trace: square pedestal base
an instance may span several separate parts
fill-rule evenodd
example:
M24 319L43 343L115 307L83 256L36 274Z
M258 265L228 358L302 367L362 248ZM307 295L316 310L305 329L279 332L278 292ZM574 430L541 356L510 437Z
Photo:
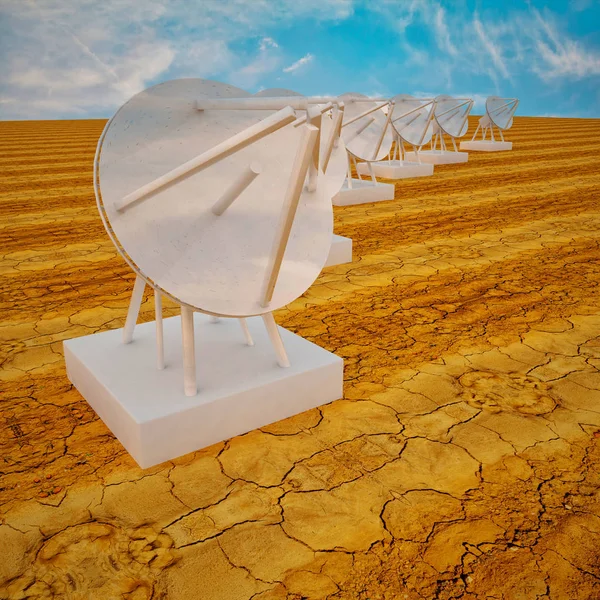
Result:
M391 161L381 161L372 163L374 174L378 177L389 179L400 179L427 176L433 175L433 165L428 163L423 163L404 161L393 160ZM358 173L367 175L369 174L368 163L358 163L357 167Z
M428 150L426 151L420 151L418 155L422 162L433 164L445 164L466 163L468 160L468 153L463 152L432 150ZM415 152L406 152L405 156L407 160L416 160L417 158Z
M334 234L330 251L325 267L333 266L352 262L352 239Z
M184 396L180 316L164 319L165 370L156 369L155 322L137 325L131 344L122 344L122 328L64 341L63 345L68 378L141 467L146 468L335 400L343 396L343 359L280 327L280 333L291 363L289 368L279 367L261 317L246 319L255 344L247 347L238 319L221 319L214 324L205 314L194 313L198 394L192 398Z
M488 152L512 150L512 142L493 141L483 140L473 140L471 141L464 141L460 143L460 149L463 150L484 151Z
M371 179L367 180L352 179L352 188L349 189L347 179L342 188L332 200L333 205L338 206L343 206L377 202L381 201L394 200L395 188L394 184L382 183L378 182L374 184Z

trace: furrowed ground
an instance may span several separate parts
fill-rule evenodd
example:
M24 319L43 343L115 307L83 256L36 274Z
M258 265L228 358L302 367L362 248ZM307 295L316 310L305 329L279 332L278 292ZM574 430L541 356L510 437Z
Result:
M97 212L92 183L92 156L105 121L0 122L0 545L0 598L271 600L328 599L600 599L600 120L518 118L506 138L514 142L512 153L470 153L468 164L435 167L433 177L397 182L395 201L335 209L335 232L354 239L354 263L326 269L307 293L275 316L282 325L345 359L344 399L142 472L69 382L64 367L62 340L122 326L135 277L110 243ZM153 301L147 294L140 314L143 321L153 319ZM178 314L173 304L166 304L165 317Z

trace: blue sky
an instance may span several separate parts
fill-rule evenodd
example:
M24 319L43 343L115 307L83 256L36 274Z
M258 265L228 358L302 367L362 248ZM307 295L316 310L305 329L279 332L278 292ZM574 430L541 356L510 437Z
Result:
M37 119L110 117L130 96L155 83L181 77L202 77L228 82L253 92L270 87L286 87L305 94L340 94L348 91L387 95L406 93L423 96L442 94L473 97L476 101L474 114L481 114L486 95L520 97L519 115L582 117L600 118L600 0L543 1L471 0L0 0L0 119Z

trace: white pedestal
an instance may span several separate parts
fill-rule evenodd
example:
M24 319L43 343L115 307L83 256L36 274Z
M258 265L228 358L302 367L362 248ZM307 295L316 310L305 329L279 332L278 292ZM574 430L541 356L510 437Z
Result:
M512 142L508 142L485 140L473 140L471 141L464 141L460 143L460 149L463 150L484 151L488 152L512 150Z
M400 179L427 176L433 175L433 165L428 163L422 163L396 160L388 161L384 161L386 160L372 163L374 174L378 177L389 179ZM360 174L369 175L368 163L358 163L357 169Z
M426 151L420 151L418 154L422 162L433 164L445 164L464 163L468 161L468 153L463 152L432 150L428 150ZM405 156L407 160L416 160L417 158L415 152L406 152Z
M330 251L325 267L333 266L352 262L352 239L334 234Z
M247 346L238 319L221 319L213 324L206 315L194 313L198 391L195 397L184 396L180 316L164 319L165 370L156 369L155 322L150 322L136 326L133 343L122 344L122 328L65 341L63 345L68 378L141 467L146 468L340 398L343 394L343 359L280 327L280 333L291 363L289 368L279 368L261 317L246 319L256 346Z
M394 199L395 191L395 184L390 184L377 182L375 185L371 179L366 180L352 179L352 189L348 188L347 179L342 188L332 200L333 205L338 206L344 206L385 201Z

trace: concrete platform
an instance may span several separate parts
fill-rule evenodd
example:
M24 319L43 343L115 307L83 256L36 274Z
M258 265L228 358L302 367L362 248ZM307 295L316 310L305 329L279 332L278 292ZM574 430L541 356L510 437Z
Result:
M333 197L332 202L334 206L344 206L378 202L381 201L394 200L395 188L394 184L382 183L378 182L375 184L370 180L352 179L352 189L348 188L347 181L337 195Z
M372 163L373 170L376 176L388 179L399 179L420 177L433 175L434 165L430 163L423 163L404 161L393 160L391 161L381 161ZM369 175L369 170L367 163L358 163L357 169L360 174Z
M352 262L352 239L334 234L330 251L325 267L333 266Z
M280 327L280 333L291 363L289 368L279 367L261 317L246 319L255 344L248 347L237 319L221 319L213 324L206 315L195 313L196 359L199 392L194 398L184 396L180 316L164 319L165 370L156 369L155 322L137 325L132 344L122 344L122 328L63 341L68 378L141 467L146 468L338 399L343 396L343 359Z
M447 164L464 163L468 161L468 153L464 152L446 151L443 152L439 150L428 150L426 151L420 151L418 154L422 162L433 164ZM412 161L416 161L417 157L415 152L406 152L405 155L406 159Z
M512 142L508 142L485 140L474 140L470 141L464 141L460 143L460 149L463 150L483 151L488 152L503 151L512 150Z

